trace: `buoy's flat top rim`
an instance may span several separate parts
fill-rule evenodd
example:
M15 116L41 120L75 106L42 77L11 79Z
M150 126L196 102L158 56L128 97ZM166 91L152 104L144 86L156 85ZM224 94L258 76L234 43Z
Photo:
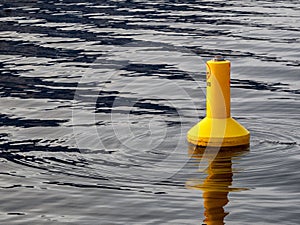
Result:
M229 60L217 61L216 61L212 59L212 60L207 61L207 63L213 63L217 64L230 63L230 61Z

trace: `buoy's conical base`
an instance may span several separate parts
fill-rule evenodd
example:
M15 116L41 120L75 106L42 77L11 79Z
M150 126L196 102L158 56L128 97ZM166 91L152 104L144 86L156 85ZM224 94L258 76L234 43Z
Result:
M197 146L227 147L234 146L249 145L250 139L250 135L249 131L232 118L218 119L210 118L206 117L188 131L187 138L189 142Z

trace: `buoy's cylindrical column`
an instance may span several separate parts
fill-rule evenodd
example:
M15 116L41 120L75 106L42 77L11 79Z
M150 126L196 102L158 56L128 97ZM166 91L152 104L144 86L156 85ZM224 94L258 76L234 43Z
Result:
M229 118L230 116L230 61L225 60L220 57L215 57L215 58L207 62L206 66L207 72L207 103L206 101L207 107L207 117L212 118L218 119Z

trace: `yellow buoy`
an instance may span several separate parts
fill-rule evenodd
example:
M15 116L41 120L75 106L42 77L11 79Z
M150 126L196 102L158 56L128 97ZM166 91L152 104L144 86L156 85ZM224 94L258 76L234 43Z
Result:
M250 137L250 132L230 116L230 61L224 59L220 56L217 56L213 59L206 62L207 76L206 113L206 117L188 131L187 138L189 142L195 145L200 146L227 147L232 146L249 145Z

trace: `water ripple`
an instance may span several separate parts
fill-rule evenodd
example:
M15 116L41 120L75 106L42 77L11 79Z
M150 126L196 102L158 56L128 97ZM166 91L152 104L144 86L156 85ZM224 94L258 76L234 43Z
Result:
M3 208L1 216L1 224L38 224L96 224L100 221L104 224L192 224L216 222L232 224L277 224L280 220L290 224L298 224L299 198L299 121L299 45L299 2L294 0L282 1L196 1L192 2L174 1L84 1L80 0L26 1L0 1L0 101L1 105L0 122L0 188ZM187 130L205 115L205 61L219 53L232 61L232 113L251 133L251 143L249 151L239 154L219 155L207 170L199 170L200 156L191 157L185 138Z

